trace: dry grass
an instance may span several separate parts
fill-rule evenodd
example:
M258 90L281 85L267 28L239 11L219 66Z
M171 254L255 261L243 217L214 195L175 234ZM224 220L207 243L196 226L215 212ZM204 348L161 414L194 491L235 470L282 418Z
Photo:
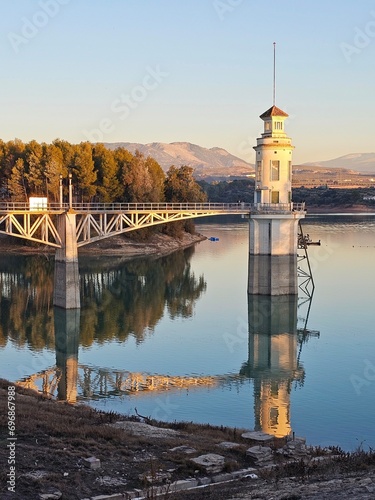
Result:
M78 499L97 494L113 493L136 487L141 488L145 485L138 477L153 470L174 470L171 480L182 479L196 475L197 467L190 462L189 456L182 452L169 452L170 448L186 444L195 448L198 454L211 452L222 453L215 445L222 441L240 441L240 431L228 428L216 428L208 425L202 427L189 423L163 424L158 425L178 430L178 435L161 439L134 436L122 430L107 425L126 418L114 413L102 413L81 405L73 406L66 403L59 403L27 389L16 387L16 426L17 444L16 448L17 486L17 495L11 498L36 499L47 486L53 486L63 492L64 498ZM6 446L7 430L6 408L7 388L11 383L0 379L0 399L1 403L0 422L1 433L0 440L0 462L7 465L7 450ZM246 444L238 450L228 453L227 470L243 466L250 466L245 454ZM100 478L104 476L126 479L127 485L120 488L100 484ZM84 459L93 456L100 458L102 469L92 470L84 466ZM0 476L2 488L1 498L5 497L8 466L1 467Z
M218 453L225 456L225 472L253 466L246 454L247 448L253 444L241 437L242 429L204 425L183 422L171 424L149 421L150 424L177 430L177 434L166 438L140 437L107 425L126 418L112 412L102 413L80 405L75 406L50 400L30 390L16 387L16 433L17 437L16 454L16 495L8 495L6 488L8 465L6 402L8 382L0 379L0 463L1 499L39 499L39 494L52 486L61 491L64 498L71 500L102 494L111 494L145 486L148 482L142 479L145 475L157 476L159 472L172 471L170 481L207 475L189 460L191 456L183 452L170 452L171 447L187 445L198 450L193 456L209 453ZM276 468L263 474L263 480L267 483L277 483L280 478L293 476L307 481L314 477L334 475L341 471L362 473L375 466L375 453L359 450L351 455L334 448L331 452L339 457L327 463L295 461L291 464L280 463ZM214 487L175 495L169 493L164 496L169 499L213 499L230 498L231 494L247 487L241 482L218 488ZM101 469L93 470L85 466L84 459L93 456L101 460ZM237 442L241 445L233 450L223 450L216 445L223 441ZM126 481L125 485L106 485L105 477ZM274 443L275 449L283 445L282 440ZM316 455L322 454L318 449Z

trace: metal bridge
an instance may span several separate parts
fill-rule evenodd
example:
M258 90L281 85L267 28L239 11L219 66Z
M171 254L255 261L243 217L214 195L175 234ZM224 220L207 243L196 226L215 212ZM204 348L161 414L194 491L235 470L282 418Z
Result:
M252 213L273 214L281 214L305 211L304 203L274 204L224 203L91 203L64 203L30 206L26 203L8 202L1 202L0 207L0 233L40 243L57 248L63 248L66 243L66 239L59 226L58 219L67 214L75 218L75 244L79 247L119 234L161 224L201 217L233 214L242 215L248 215Z

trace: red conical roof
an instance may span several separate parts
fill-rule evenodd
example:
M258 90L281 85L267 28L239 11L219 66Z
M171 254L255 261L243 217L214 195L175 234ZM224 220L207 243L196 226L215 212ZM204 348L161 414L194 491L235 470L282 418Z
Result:
M260 117L262 119L274 116L280 116L286 117L290 116L279 108L274 105L273 106L263 113Z

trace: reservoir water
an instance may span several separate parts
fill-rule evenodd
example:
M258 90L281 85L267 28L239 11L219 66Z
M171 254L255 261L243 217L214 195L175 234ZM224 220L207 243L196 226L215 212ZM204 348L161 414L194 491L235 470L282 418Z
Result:
M205 240L191 248L160 258L138 258L124 263L115 258L80 258L82 309L78 312L55 310L52 304L54 258L3 255L0 264L0 376L72 402L83 402L99 409L130 415L138 414L166 421L190 421L250 429L258 428L280 435L290 432L306 437L308 444L340 446L346 450L375 448L375 306L375 215L350 215L308 216L303 222L303 228L313 241L321 240L321 246L310 246L309 253L315 288L311 298L301 290L298 298L289 297L278 299L247 296L248 244L248 225L246 220L213 218L197 225L197 230L208 237L214 236L218 241Z

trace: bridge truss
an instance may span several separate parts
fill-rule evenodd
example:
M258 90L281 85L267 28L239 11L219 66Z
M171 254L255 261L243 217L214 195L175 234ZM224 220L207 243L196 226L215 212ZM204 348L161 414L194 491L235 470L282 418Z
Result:
M123 233L157 225L201 217L228 214L248 214L251 207L239 204L191 203L171 203L167 204L157 203L138 203L136 204L120 204L120 206L115 206L110 210L104 210L100 207L91 206L89 211L81 210L77 210L77 247Z
M50 204L46 207L31 209L27 204L21 203L6 202L0 204L0 233L40 243L57 248L63 248L63 236L59 233L57 219L66 213L73 214L76 219L76 242L78 247L119 234L161 224L201 217L230 214L247 215L261 211L263 213L287 213L306 210L302 204L277 204L257 205L241 203L129 203L105 204L74 204L70 206L65 204Z
M28 211L16 211L4 212L0 210L0 233L40 243L58 248L62 248L62 240L57 229L53 215L48 213L36 213Z

